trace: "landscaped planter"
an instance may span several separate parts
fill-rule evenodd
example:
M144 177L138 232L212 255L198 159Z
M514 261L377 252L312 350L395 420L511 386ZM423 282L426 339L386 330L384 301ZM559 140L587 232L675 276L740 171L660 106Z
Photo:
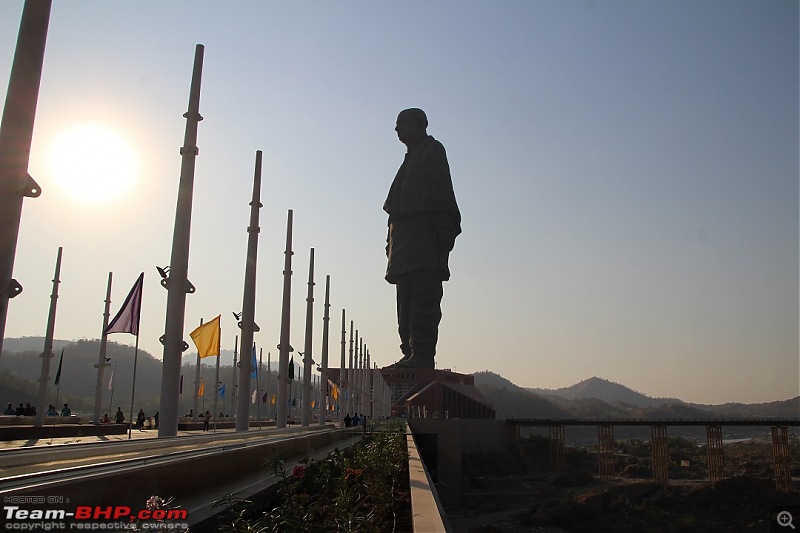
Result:
M269 502L243 502L230 495L220 499L220 505L229 508L218 516L218 532L326 532L330 531L375 533L412 531L406 438L403 432L368 433L360 442L343 450L336 450L324 460L297 465L287 471L280 457L267 458L275 472L282 477L276 498Z

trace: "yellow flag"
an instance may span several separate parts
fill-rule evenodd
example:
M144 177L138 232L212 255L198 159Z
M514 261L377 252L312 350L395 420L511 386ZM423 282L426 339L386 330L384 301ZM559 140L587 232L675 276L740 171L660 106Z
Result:
M276 404L276 398L274 394L272 395L271 396L271 403L272 405Z
M200 384L198 390L198 398L200 398L204 396L204 382L202 378L201 379Z
M217 317L206 323L200 326L189 334L197 348L199 356L202 358L210 356L220 355L220 314Z

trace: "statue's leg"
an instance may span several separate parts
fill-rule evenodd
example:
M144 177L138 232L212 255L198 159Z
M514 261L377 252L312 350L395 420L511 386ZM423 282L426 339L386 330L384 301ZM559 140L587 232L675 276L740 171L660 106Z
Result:
M398 362L407 361L412 355L410 343L411 332L410 325L410 318L412 314L412 275L405 275L400 277L396 283L397 301L398 330L401 343L400 348L403 354L403 358Z
M408 361L409 366L421 368L434 368L434 361L438 336L438 328L442 317L441 308L441 301L443 294L441 275L438 270L430 269L425 269L413 272L413 280L411 302L411 315L409 320L410 336L410 343L412 351L412 357Z

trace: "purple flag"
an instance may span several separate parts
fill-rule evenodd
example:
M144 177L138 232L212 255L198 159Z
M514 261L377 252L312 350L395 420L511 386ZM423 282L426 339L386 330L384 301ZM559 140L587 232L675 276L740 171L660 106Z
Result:
M106 334L115 333L130 333L138 336L139 332L139 327L141 306L142 292L144 272L142 272L129 293L118 313L108 325L104 333Z

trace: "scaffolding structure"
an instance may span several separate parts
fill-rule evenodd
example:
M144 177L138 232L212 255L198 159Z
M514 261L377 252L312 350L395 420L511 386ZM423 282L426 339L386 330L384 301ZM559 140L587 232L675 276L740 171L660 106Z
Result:
M788 431L786 426L773 426L771 429L772 443L772 450L774 465L776 485L777 490L785 492L790 492L792 488L791 472L789 451L788 438Z
M722 431L720 426L707 426L707 448L709 480L712 487L719 481L724 479L724 461L722 435Z
M669 479L668 472L669 458L667 450L668 445L667 426L651 426L651 454L653 477L654 483L668 484Z
M560 425L550 426L550 460L551 468L557 471L563 471L565 464L565 454L564 445L565 441L564 434L564 426Z
M604 481L611 479L614 471L614 462L613 451L614 441L613 426L609 425L602 425L598 427L598 458L600 479Z

